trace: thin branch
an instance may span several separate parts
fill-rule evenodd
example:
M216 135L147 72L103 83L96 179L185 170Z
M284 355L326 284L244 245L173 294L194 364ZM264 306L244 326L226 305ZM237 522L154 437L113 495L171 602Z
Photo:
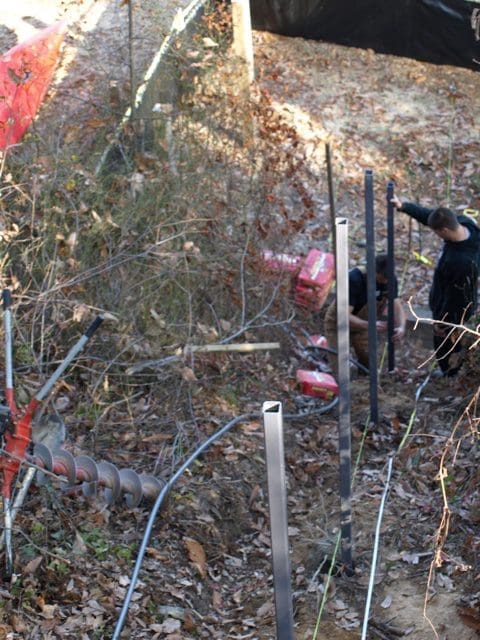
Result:
M65 564L70 565L71 563L68 559L63 556L60 556L56 554L51 552L44 548L37 545L22 529L18 528L14 528L14 532L21 534L27 541L27 542L41 553L49 556L60 561Z

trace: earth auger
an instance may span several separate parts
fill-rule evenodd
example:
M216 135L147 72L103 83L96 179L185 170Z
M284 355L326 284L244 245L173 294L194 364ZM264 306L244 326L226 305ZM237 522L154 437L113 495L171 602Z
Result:
M22 411L15 403L13 379L11 293L5 288L3 295L5 338L5 405L0 405L0 433L2 444L0 451L0 494L3 501L4 523L3 541L5 548L5 578L10 579L13 573L12 525L16 514L35 472L39 475L54 474L66 483L66 491L81 492L87 497L102 496L109 505L123 497L128 507L136 507L144 497L149 500L157 497L165 484L162 480L152 475L140 474L131 469L118 469L114 464L104 461L98 463L86 455L74 456L60 445L52 448L42 443L33 444L31 423L35 412L63 373L102 323L103 317L98 315L50 377ZM25 463L29 468L24 479L24 485L12 503L16 480L20 469Z

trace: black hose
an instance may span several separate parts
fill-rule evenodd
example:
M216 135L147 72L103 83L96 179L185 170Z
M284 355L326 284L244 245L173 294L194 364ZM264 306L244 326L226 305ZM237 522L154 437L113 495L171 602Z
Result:
M338 351L330 347L315 345L312 344L308 345L302 345L293 333L288 329L282 325L282 328L292 340L296 342L299 348L303 351L314 350L318 350L333 354L338 356ZM368 375L370 371L366 367L350 356L349 357L349 361L360 370L364 373ZM303 328L301 330L304 336L309 340L310 336Z
M325 347L314 345L308 345L303 348L306 350L319 350L334 354L334 355L338 355L338 352L334 349L329 347ZM366 374L369 374L369 369L363 365L353 358L349 356L349 361L360 370Z
M142 541L137 557L127 593L111 640L118 640L124 625L130 604L135 588L146 550L157 514L162 503L167 493L175 483L188 468L198 457L201 453L238 423L249 420L261 418L263 414L257 413L250 413L241 415L233 419L212 435L201 445L197 448L179 468L161 490L155 501L146 526ZM287 414L282 417L289 420L300 419L312 415L326 412L333 408L338 402L338 398L334 398L334 400L325 406L313 411L299 414Z

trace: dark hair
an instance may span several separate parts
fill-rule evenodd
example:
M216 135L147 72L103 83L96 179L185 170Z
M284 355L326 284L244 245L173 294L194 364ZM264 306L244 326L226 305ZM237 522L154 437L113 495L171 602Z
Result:
M376 274L380 275L386 278L388 277L387 269L388 263L388 256L384 253L380 253L382 254L377 254L375 258L375 262Z
M428 218L428 225L431 229L435 230L439 230L445 228L452 230L456 230L458 228L459 224L456 214L449 209L444 207L439 207L431 212Z

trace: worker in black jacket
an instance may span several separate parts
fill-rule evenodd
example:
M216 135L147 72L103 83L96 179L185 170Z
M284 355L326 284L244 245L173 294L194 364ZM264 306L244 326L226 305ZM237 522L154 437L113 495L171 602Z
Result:
M366 269L355 267L349 271L348 277L349 291L348 307L349 311L349 326L350 344L355 354L355 358L362 367L359 372L369 368L368 331L368 286ZM387 329L386 315L388 300L387 255L382 253L375 256L376 304L376 333L386 335ZM337 333L337 310L336 299L327 308L324 320L324 329L328 345L334 351L327 354L332 373L337 377L338 371L337 352L338 348ZM405 334L406 324L406 315L401 301L398 295L398 281L394 275L394 298L393 302L394 320L394 328L393 341L398 342L402 340Z
M397 210L404 212L421 223L430 227L434 233L444 240L442 252L435 268L429 296L429 302L433 320L438 321L433 326L433 339L435 354L442 376L454 376L459 370L462 363L462 347L458 332L451 325L464 325L477 310L477 284L480 259L480 229L472 218L465 215L457 215L448 208L440 207L433 209L424 207L408 202L403 202L396 196L391 200Z

